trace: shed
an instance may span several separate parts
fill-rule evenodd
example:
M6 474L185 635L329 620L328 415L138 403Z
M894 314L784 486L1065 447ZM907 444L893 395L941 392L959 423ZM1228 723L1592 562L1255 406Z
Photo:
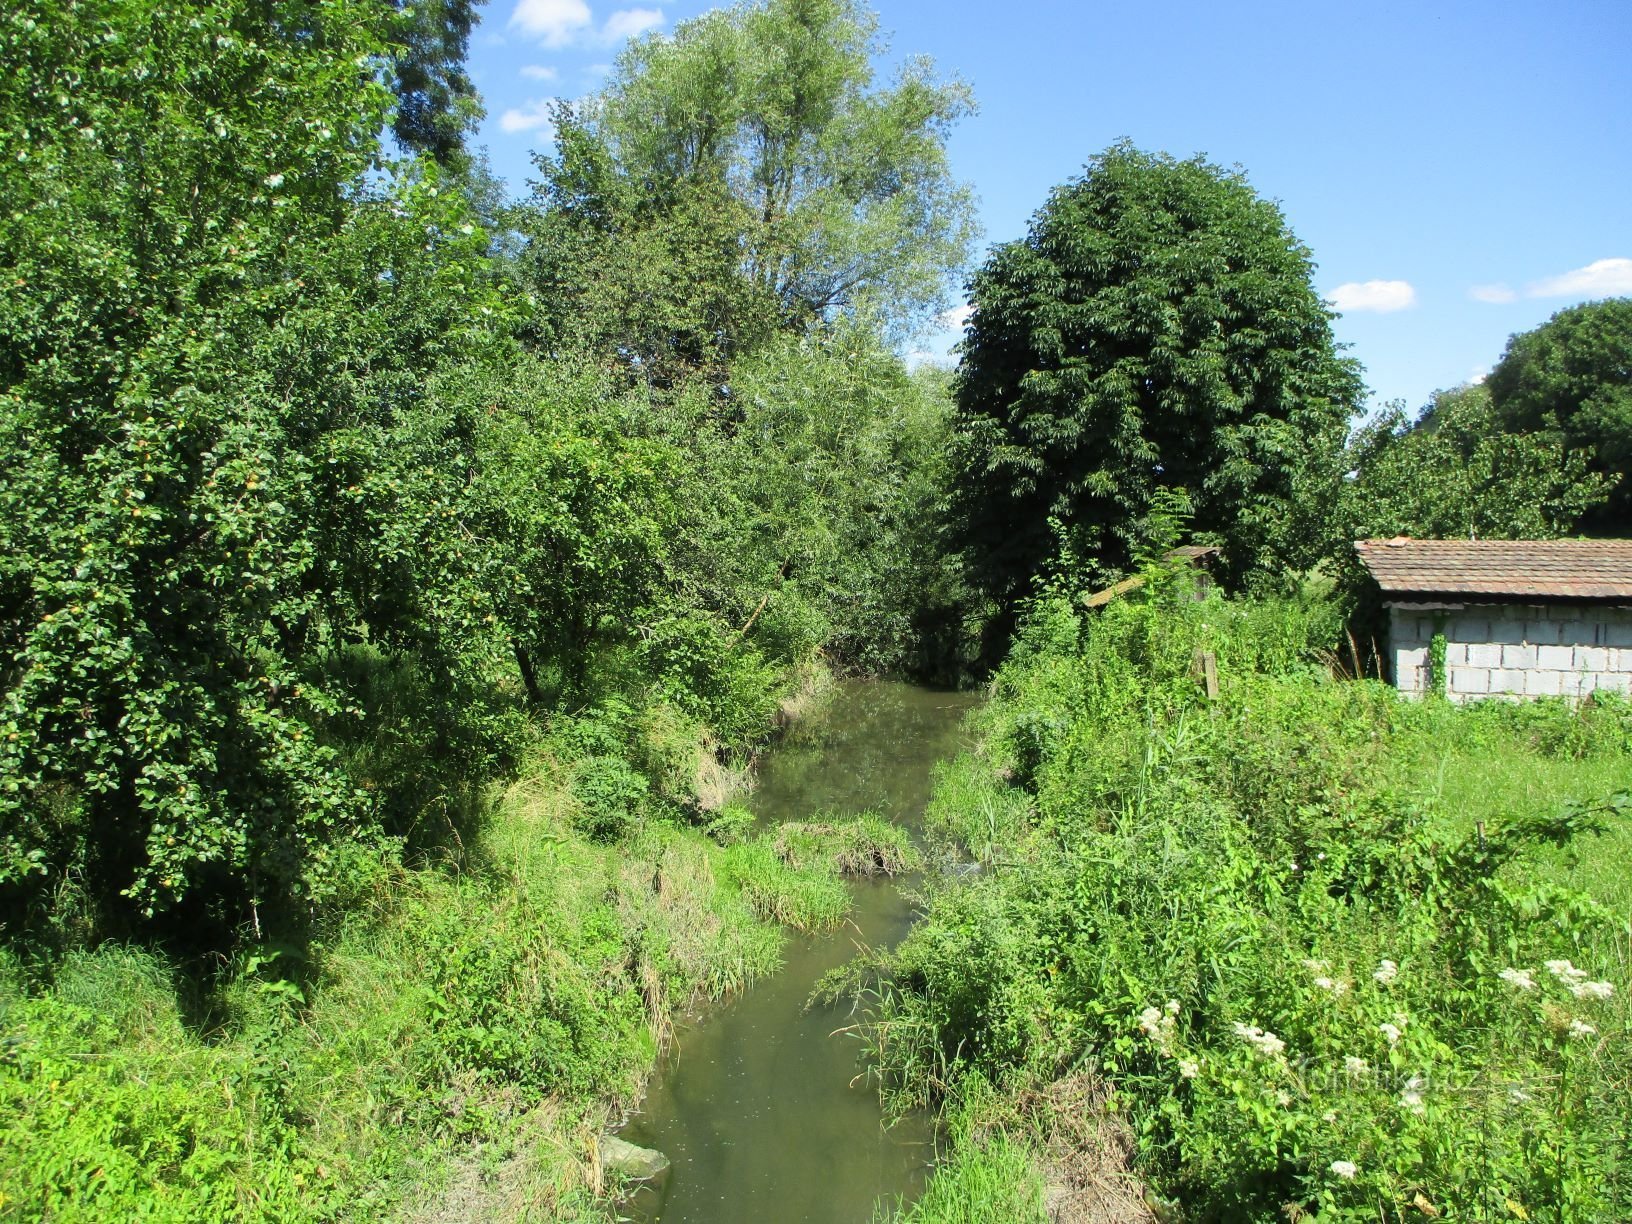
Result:
M1465 541L1400 539L1356 541L1358 557L1376 582L1388 613L1389 656L1396 685L1401 692L1419 695L1437 687L1458 703L1487 697L1584 696L1596 691L1632 692L1632 540ZM1434 638L1444 637L1443 676L1434 676Z

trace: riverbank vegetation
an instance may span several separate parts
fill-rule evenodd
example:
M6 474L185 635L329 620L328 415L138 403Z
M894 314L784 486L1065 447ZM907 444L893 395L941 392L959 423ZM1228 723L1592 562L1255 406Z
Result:
M963 1118L944 1177L1011 1187L1015 1202L1035 1203L1038 1184L1065 1203L1136 1173L1154 1210L1196 1219L1621 1218L1632 1202L1622 1091L1632 1049L1632 899L1625 868L1632 855L1632 708L1611 695L1582 705L1409 702L1378 682L1334 679L1337 607L1326 597L1193 601L1185 574L1158 569L1141 592L1092 613L1064 597L1039 602L995 681L975 751L944 769L930 820L983 868L932 886L923 923L861 983L875 1003L874 1054L883 1089L904 1106L939 1103ZM1048 1158L1049 1086L1088 1076L1127 1147L1103 1140L1093 1176L1074 1183ZM1210 701L1194 670L1198 650L1216 657L1220 694ZM931 1193L910 1219L966 1219Z
M919 1219L1020 1217L1094 1172L1089 1147L1201 1216L1422 1203L1483 1212L1626 1208L1605 1099L1625 1069L1624 822L1627 712L1616 704L1457 712L1332 677L1353 595L1354 534L1557 534L1612 521L1624 501L1624 303L1566 313L1512 346L1490 382L1344 436L1363 389L1312 286L1313 256L1240 172L1118 145L1100 154L976 274L959 372L907 365L907 342L954 300L975 241L971 190L951 173L946 143L972 92L912 57L883 80L877 18L856 0L772 0L714 12L630 44L598 94L557 108L531 195L509 201L467 142L481 107L462 59L478 12L470 1L25 0L0 17L0 264L0 877L0 1217L82 1220L600 1218L608 1204L596 1136L637 1093L680 1008L739 990L778 961L782 927L829 928L847 911L842 876L915 870L919 853L897 828L825 815L761 831L742 803L757 755L843 671L968 682L1001 663L977 752L946 765L927 822L981 870L929 885L927 925L871 979L879 1075L892 1100L945 1106L952 1146ZM1187 603L1158 566L1142 594L1089 616L1079 595L1157 558L1192 517L1236 600ZM1224 692L1205 705L1188 676L1196 648L1216 654Z

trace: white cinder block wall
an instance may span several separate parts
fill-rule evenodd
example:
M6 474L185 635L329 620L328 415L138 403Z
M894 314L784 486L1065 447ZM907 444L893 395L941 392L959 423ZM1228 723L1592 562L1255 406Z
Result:
M1632 693L1632 607L1579 604L1468 604L1448 610L1390 607L1390 642L1396 686L1403 692L1420 695L1428 691L1430 646L1438 623L1446 637L1447 696L1459 703L1489 697L1582 696L1598 690Z

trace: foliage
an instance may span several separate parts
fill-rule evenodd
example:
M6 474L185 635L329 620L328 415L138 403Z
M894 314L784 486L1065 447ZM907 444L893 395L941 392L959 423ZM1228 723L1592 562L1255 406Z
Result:
M840 315L870 314L895 331L909 330L940 306L973 241L972 198L951 176L944 146L950 128L972 106L965 86L938 81L926 59L908 59L892 86L874 88L872 59L881 53L874 16L853 0L768 0L714 11L679 25L672 37L648 36L628 46L601 94L556 116L559 152L538 162L544 175L534 201L533 282L545 299L545 343L562 336L585 338L659 383L749 350L775 326L797 329Z
M4 962L0 1004L0 1207L65 1220L147 1217L180 1220L382 1218L436 1190L422 1179L472 1143L560 1151L563 1164L529 1176L566 1187L535 1186L543 1216L569 1190L588 1201L587 1138L608 1121L601 1097L627 1102L652 1061L673 1007L740 988L776 964L781 936L753 919L744 898L714 874L718 855L699 834L652 826L615 849L592 845L571 832L575 771L539 757L497 810L458 874L383 864L363 903L334 924L321 947L241 957L205 996L176 987L173 963L151 952L117 945L71 953L53 966Z
M397 12L388 80L397 102L391 118L391 133L406 151L428 154L441 164L460 169L466 156L464 142L483 117L479 96L464 66L470 34L479 20L478 7L486 0L387 0Z
M1624 1129L1616 1102L1630 1044L1625 930L1600 903L1568 884L1568 848L1623 832L1629 801L1593 787L1632 782L1625 702L1474 708L1406 701L1378 684L1334 681L1318 663L1332 623L1310 606L1156 596L1131 595L1086 618L1064 601L1040 606L997 679L978 754L952 768L950 800L1025 816L988 870L944 882L876 985L874 1050L888 1090L905 1104L936 1098L972 1075L1021 1086L1084 1071L1102 1077L1138 1139L1140 1173L1191 1218L1391 1219L1415 1212L1494 1220L1563 1212L1567 1218L1617 1218L1628 1210ZM1482 761L1516 758L1563 781L1533 798L1490 793ZM1479 772L1484 808L1471 815L1441 805L1456 791L1432 781L1450 766ZM1216 652L1223 692L1209 704L1190 671L1197 648ZM944 816L938 824L983 839L980 820Z
M1094 578L1125 572L1141 548L1156 491L1163 487L1187 493L1197 521L1224 543L1229 576L1282 575L1312 564L1328 536L1345 425L1361 394L1356 367L1337 355L1328 312L1311 284L1312 260L1273 204L1256 195L1242 175L1196 160L1182 162L1120 144L1095 157L1081 178L1056 189L1023 240L998 247L970 284L972 306L956 386L961 471L954 487L958 530L976 586L1003 605L1020 599L1062 545L1089 563Z
M10 890L70 868L102 896L122 893L148 915L195 892L225 891L237 921L260 899L323 893L321 847L370 821L371 798L344 771L323 726L353 705L322 667L334 651L367 639L388 650L414 640L449 701L458 701L454 640L469 631L468 611L437 600L459 571L413 445L424 441L407 394L439 362L489 351L507 314L488 294L481 239L431 176L405 175L379 194L357 195L383 112L384 94L358 71L377 51L377 5L281 6L276 16L247 16L238 5L191 6L184 21L146 3L8 14L8 61L25 64L5 98L6 260L29 293L7 297L2 447L17 459L1 478L0 634L8 657L0 716L7 830L0 880Z
M1614 483L1603 518L1606 523L1624 523L1632 506L1632 485L1627 476L1632 467L1632 298L1617 298L1565 308L1535 330L1513 336L1487 381L1495 415L1509 432L1536 432L1566 448L1590 453L1592 471Z
M1398 406L1369 423L1349 442L1348 465L1355 474L1343 489L1343 539L1337 542L1340 558L1347 558L1351 540L1407 535L1419 538L1542 539L1568 534L1609 495L1610 482L1590 469L1587 452L1566 449L1553 435L1506 432L1486 384L1438 392L1417 422L1409 422Z

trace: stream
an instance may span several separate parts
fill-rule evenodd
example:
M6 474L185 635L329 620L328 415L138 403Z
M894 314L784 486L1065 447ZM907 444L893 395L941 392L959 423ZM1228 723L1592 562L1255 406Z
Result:
M861 1073L859 1041L838 1029L851 1022L846 1008L803 1009L818 977L853 957L858 943L887 948L904 936L913 918L896 880L854 881L852 922L831 933L790 938L783 967L739 996L681 1025L640 1110L621 1134L626 1140L663 1151L674 1164L667 1174L631 1197L623 1213L641 1223L700 1224L766 1220L819 1224L868 1224L879 1201L914 1200L933 1160L932 1120L912 1115L887 1128L875 1089ZM980 697L885 680L844 683L820 711L798 724L761 764L758 786L748 802L762 827L805 818L823 808L845 816L871 809L916 831L929 795L932 765L958 751L958 723Z

